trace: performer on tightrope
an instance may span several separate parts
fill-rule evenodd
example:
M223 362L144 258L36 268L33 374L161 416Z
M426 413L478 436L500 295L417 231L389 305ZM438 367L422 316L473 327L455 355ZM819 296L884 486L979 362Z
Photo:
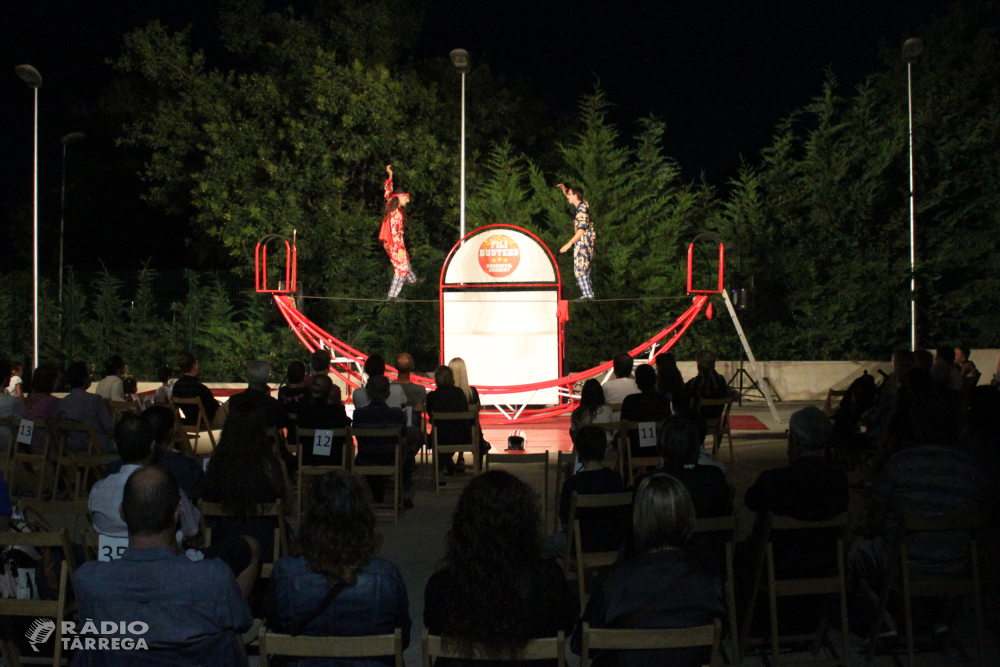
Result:
M578 301L595 299L591 282L590 271L593 258L596 235L589 211L589 204L583 200L583 189L577 186L568 187L561 183L556 186L561 189L570 204L575 207L574 220L575 233L572 239L560 249L560 253L565 253L572 247L574 251L574 273L582 294Z
M393 174L391 165L386 165L388 177L384 184L384 194L386 201L386 209L379 235L379 239L382 243L390 259L394 270L394 274L387 297L389 301L404 301L399 295L405 282L416 283L418 279L411 266L404 242L404 213L403 209L409 201L409 194L401 191L394 191L393 184Z

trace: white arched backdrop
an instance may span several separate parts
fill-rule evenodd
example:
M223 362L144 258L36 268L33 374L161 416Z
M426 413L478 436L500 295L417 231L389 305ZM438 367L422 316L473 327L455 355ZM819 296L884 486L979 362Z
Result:
M519 385L556 379L562 376L563 322L559 317L561 280L553 255L541 241L528 231L509 225L491 225L471 232L453 248L443 266L440 281L440 327L442 364L457 356L466 360L471 384L485 386ZM484 404L497 405L514 404L553 405L559 402L558 392L554 389L535 392L481 395Z

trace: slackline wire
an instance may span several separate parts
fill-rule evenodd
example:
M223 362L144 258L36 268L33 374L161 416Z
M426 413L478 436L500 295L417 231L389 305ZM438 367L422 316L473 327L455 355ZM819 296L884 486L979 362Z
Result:
M613 302L691 299L691 296L658 296L654 297L612 298L577 300L569 300L573 302ZM327 296L297 296L293 298L345 301L368 302L393 303L384 298L331 297ZM548 300L511 300L489 299L476 299L474 300L455 301L454 303L552 303ZM439 299L404 299L399 303L440 303Z

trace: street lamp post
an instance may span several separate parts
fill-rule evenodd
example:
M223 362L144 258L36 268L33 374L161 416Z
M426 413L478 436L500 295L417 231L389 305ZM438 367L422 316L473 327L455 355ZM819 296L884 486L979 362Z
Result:
M466 175L465 162L465 79L470 67L470 57L467 51L463 49L454 49L449 54L452 62L461 75L461 138L460 209L460 239L464 239L465 233L465 216L466 190L465 179Z
M907 64L908 92L908 120L909 128L908 132L909 150L909 191L910 225L911 299L911 351L916 351L917 347L916 293L915 270L915 207L914 184L913 129L912 65L917 59L923 48L922 40L918 38L910 38L904 42L902 52L903 61Z
M34 132L33 185L33 364L32 368L39 366L39 339L38 335L39 327L38 288L39 283L38 268L38 90L42 84L42 78L39 72L31 65L23 64L15 67L15 72L28 86L34 90Z
M73 132L62 137L61 142L63 146L62 157L62 174L61 185L60 218L59 255L58 278L59 283L58 292L59 320L61 324L63 296L64 240L65 203L66 187L66 168L67 148L68 144L77 142L85 138L85 134L81 132Z

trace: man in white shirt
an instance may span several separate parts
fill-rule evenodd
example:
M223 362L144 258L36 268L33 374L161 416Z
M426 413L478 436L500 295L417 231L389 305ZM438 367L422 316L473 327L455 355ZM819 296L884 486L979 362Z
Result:
M384 358L379 354L372 354L365 360L364 371L369 380L375 376L384 376L386 368ZM391 408L404 408L407 403L405 392L401 384L390 384L390 395L386 402L387 406ZM353 392L352 397L355 409L366 407L371 403L365 387L360 387Z
M604 383L602 387L606 404L619 406L627 395L641 393L631 375L633 366L633 359L626 351L616 355L613 359L614 378ZM617 421L620 415L620 411L615 411L612 421Z
M107 400L119 402L126 400L123 387L123 378L127 372L127 368L121 356L116 354L110 357L104 362L105 370L105 376L98 384L95 390L96 394Z
M120 510L125 486L128 479L137 469L152 463L155 451L154 432L152 426L145 420L137 415L125 414L116 428L116 446L124 464L119 471L95 483L90 493L88 503L94 528L98 534L119 538L129 538L128 530ZM181 490L180 515L180 529L184 537L192 537L198 533L200 514Z

